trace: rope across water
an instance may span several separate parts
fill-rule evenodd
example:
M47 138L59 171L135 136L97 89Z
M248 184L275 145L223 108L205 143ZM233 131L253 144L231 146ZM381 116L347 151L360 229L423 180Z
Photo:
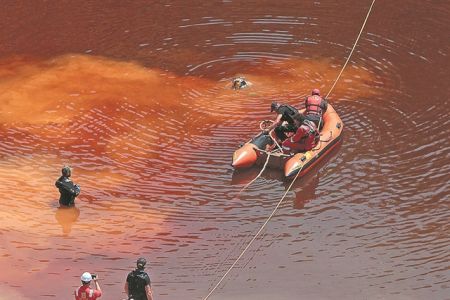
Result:
M292 187L302 170L303 166L302 166L281 198L271 213L263 224L240 254L229 268L217 283L211 290L202 300L207 300L218 287L234 267L240 259L245 253L263 230L270 220L274 215L281 204ZM359 33L356 39L349 55L341 70L329 91L325 97L326 99L334 88L337 82L340 78L351 57L356 46L359 40L373 7L376 0L373 0L369 8L364 21L362 25ZM262 174L267 164L268 158L266 163L260 173L252 182Z

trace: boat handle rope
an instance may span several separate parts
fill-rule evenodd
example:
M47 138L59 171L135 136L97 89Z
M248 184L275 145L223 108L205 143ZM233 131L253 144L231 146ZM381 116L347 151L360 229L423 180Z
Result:
M275 138L272 135L273 130L269 132L269 136L273 141L276 145L277 148L273 149L274 150L269 151L262 149L257 148L262 152L265 153L267 156L266 160L261 170L258 175L243 187L238 193L236 197L239 197L242 192L246 189L261 176L265 169L269 161L271 155L278 152L284 153L282 148Z
M304 165L302 165L298 172L281 198L271 213L263 224L240 254L233 263L224 274L221 278L203 299L203 300L207 300L218 287L234 267L240 259L246 252L262 231L274 215L292 187L294 183L300 174L302 170ZM327 98L331 92L334 88L336 84L343 72L348 63L359 40L365 26L374 4L376 0L373 0L369 8L366 16L359 33L357 37L350 53L346 61L328 93L325 98ZM267 164L268 158L262 172Z
M264 171L269 161L270 157L272 153L273 152L266 152L267 156L267 158L263 167L257 176L251 181L244 186L239 192L236 197L239 197L242 192L255 181L259 178Z

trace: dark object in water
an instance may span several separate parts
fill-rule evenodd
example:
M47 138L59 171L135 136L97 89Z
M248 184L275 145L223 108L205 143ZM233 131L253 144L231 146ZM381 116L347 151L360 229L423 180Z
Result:
M237 78L233 78L232 83L232 89L237 90L237 89L241 89L246 87L249 86L249 85L245 79L244 77L235 77Z

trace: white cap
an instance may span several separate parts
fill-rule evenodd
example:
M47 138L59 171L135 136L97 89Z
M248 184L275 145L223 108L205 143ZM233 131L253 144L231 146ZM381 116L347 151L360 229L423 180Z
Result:
M90 273L88 272L84 272L86 273L83 273L81 277L81 281L86 282L90 282L92 279L92 277Z

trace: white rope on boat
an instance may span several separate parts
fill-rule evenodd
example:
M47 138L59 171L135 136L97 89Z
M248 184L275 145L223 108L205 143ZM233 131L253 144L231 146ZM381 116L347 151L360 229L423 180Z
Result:
M238 196L255 181L261 176L265 169L268 163L271 156L271 152L266 152L267 156L267 158L263 167L259 173L253 180L248 183L239 191Z
M229 273L230 272L256 239L274 215L281 204L292 187L294 183L300 174L304 165L299 169L299 170L289 186L271 213L263 224L240 254L229 268L217 283L211 290L203 300L207 300L222 282ZM370 14L373 6L376 0L373 0L369 8L365 19L363 23L360 31L355 42L351 51L345 63L337 77L333 85L328 93L325 98L327 98L331 92L334 88L350 59L362 33L367 21ZM263 168L262 172L267 164L268 158ZM267 156L270 157L270 155Z
M242 188L237 195L238 198L242 192L246 189L261 176L265 169L269 161L270 157L272 154L277 152L280 151L282 152L282 148L274 137L271 136L271 133L269 133L269 135L272 139L274 143L275 143L277 148L273 150L269 151L265 151L265 150L262 152L266 153L267 157L266 161L258 175L251 181Z

